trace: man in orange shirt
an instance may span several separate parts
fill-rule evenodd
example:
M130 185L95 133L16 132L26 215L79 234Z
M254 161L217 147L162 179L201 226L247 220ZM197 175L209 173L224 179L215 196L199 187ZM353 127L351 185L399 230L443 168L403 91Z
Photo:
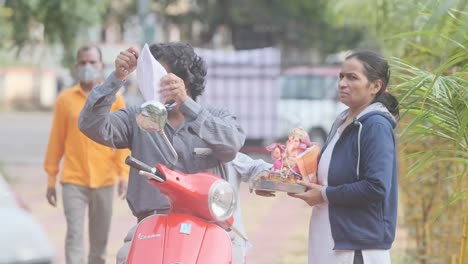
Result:
M88 264L98 264L105 263L107 245L111 221L114 187L117 183L118 195L124 199L126 193L129 167L123 162L130 151L113 149L99 144L86 137L78 128L78 118L90 91L101 81L104 67L101 50L96 46L83 46L78 50L76 68L80 82L72 87L63 91L58 97L55 106L52 126L44 164L44 168L48 175L47 192L46 196L49 203L53 206L57 205L56 183L61 160L63 159L60 181L62 185L62 196L65 216L67 223L67 231L65 244L66 264L85 264L84 239L84 220L86 208L88 208L90 249L88 257ZM125 107L123 97L117 93L112 112Z

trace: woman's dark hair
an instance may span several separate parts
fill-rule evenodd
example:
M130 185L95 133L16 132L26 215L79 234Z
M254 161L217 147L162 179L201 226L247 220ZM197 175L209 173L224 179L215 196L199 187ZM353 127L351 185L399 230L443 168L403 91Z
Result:
M372 103L378 102L382 103L395 118L399 118L399 105L398 101L395 96L391 95L388 91L387 87L390 77L390 73L389 66L387 62L383 57L376 53L371 51L358 51L346 57L346 60L353 58L358 59L363 65L364 69L364 73L368 79L368 80L372 82L378 80L382 80L382 86L376 95Z
M161 62L162 61L169 66L172 73L184 80L185 85L190 92L191 97L194 101L198 96L202 94L205 88L205 77L207 73L207 69L205 61L197 55L191 45L182 43L163 43L159 44L154 44L150 46L150 50L155 59Z

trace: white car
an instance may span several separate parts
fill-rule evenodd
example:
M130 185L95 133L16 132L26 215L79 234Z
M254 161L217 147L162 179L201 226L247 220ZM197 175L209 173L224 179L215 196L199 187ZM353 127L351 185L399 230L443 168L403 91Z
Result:
M301 127L308 131L311 141L323 144L334 120L340 112L347 108L337 98L339 74L341 68L334 66L328 67L297 67L288 69L283 72L280 78L280 97L278 109L278 115L280 119L280 138L285 139L291 130L296 127Z
M25 207L21 203L16 195L9 186L0 173L0 221L1 225L0 236L0 264L48 264L52 263L55 253L53 246L48 237L44 229Z

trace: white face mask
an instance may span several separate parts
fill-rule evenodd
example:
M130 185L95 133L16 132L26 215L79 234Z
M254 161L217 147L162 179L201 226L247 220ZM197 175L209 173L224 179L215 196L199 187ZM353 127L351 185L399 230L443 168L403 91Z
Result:
M87 65L83 65L78 67L78 77L80 81L80 82L87 83L92 83L101 79L101 74L100 70L88 64Z

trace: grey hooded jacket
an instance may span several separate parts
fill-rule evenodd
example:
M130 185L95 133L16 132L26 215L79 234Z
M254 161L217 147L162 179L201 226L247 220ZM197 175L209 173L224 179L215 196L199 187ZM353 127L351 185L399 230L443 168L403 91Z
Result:
M223 110L203 107L189 98L179 107L186 120L175 130L167 123L163 129L180 157L174 168L185 173L194 173L206 171L217 166L221 163L232 161L245 142L245 134L234 116ZM137 107L131 107L110 113L110 108L115 99L115 95L124 83L116 78L112 72L102 85L94 88L90 94L79 118L79 129L90 138L106 146L117 148L130 148L132 156L151 166L160 163L170 166L173 158L170 150L159 133L149 133L139 128L136 122ZM155 187L147 183L146 178L139 175L137 170L132 168L130 172L127 200L133 214L137 216L158 210L164 210L169 208L167 198Z

